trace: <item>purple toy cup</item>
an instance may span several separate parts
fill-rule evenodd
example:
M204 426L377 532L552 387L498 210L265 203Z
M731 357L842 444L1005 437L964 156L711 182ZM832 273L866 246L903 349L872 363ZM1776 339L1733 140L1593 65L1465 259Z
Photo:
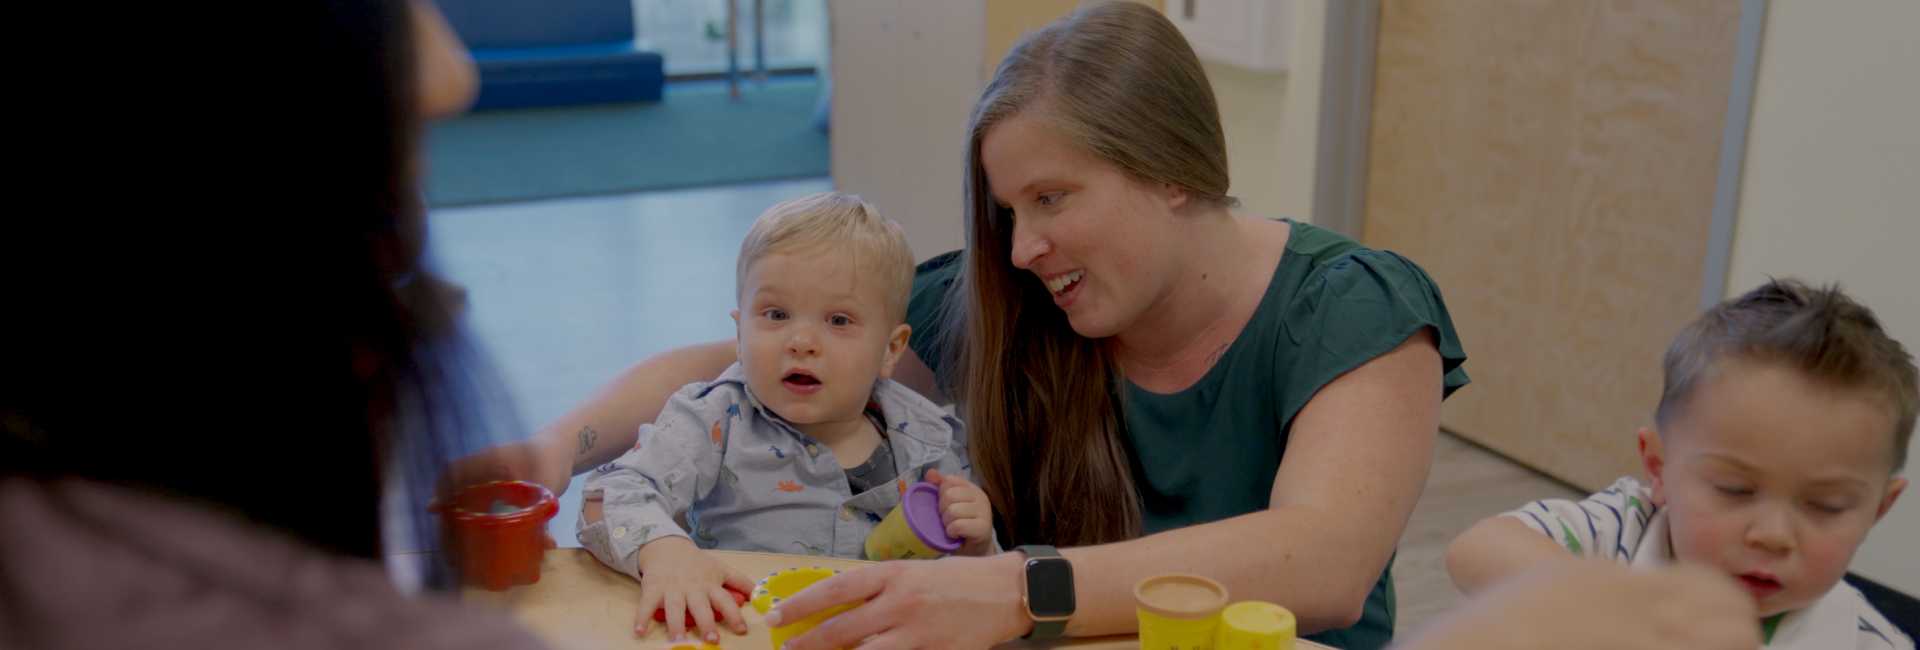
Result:
M903 491L901 504L892 510L876 527L866 540L865 548L869 560L932 559L953 553L962 546L963 540L947 535L940 513L938 488L930 482L917 482Z

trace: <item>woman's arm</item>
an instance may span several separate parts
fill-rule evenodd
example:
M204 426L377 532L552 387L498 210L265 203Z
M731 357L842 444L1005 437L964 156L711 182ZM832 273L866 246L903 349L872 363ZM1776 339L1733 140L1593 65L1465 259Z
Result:
M505 445L476 454L456 464L455 473L472 478L505 478L530 479L547 486L557 495L565 492L573 475L613 460L634 445L641 425L655 421L671 395L685 385L718 376L737 359L737 347L733 339L682 347L651 357L628 368L588 400L538 431L526 443ZM904 385L926 394L936 394L930 370L909 350L896 366L896 376Z
M591 399L540 430L536 435L542 446L554 451L553 457L567 459L569 476L608 462L632 447L641 425L655 421L670 396L685 385L715 378L737 360L737 345L730 339L674 349L638 363L626 370ZM931 398L938 395L931 370L908 349L896 365L895 378L903 384Z
M655 421L670 397L687 384L715 378L736 360L737 347L731 339L678 348L649 358L630 367L588 400L537 432L535 438L549 464L547 473L564 472L566 476L557 482L563 489L570 476L613 460L634 445L641 425Z
M1326 385L1307 403L1295 420L1267 510L1121 543L1063 551L1073 562L1077 594L1085 594L1068 630L1077 636L1129 632L1136 626L1131 587L1144 578L1171 572L1193 573L1218 579L1237 600L1256 599L1278 603L1294 611L1302 634L1347 627L1359 620L1366 598L1388 562L1420 494L1430 468L1442 394L1440 359L1430 334L1422 333Z
M737 349L731 340L677 348L634 364L588 400L522 442L501 445L475 453L452 464L449 471L452 484L466 484L483 480L507 479L530 480L546 486L557 495L564 493L575 474L611 461L635 445L641 425L655 420L669 399L680 387L717 376L733 363Z
M1078 636L1131 632L1136 628L1132 588L1140 579L1166 573L1196 573L1220 580L1237 599L1271 600L1293 610L1303 633L1349 626L1359 619L1367 595L1387 563L1421 491L1430 466L1442 392L1439 354L1430 335L1423 333L1323 387L1296 418L1268 510L1119 543L1061 551L1073 562L1078 607L1067 631ZM950 558L932 562L890 563L828 580L780 606L780 618L803 617L838 603L872 600L791 642L793 650L851 647L875 634L900 647L1001 641L1024 633L1030 626L1021 608L1021 560L1016 554L987 558Z

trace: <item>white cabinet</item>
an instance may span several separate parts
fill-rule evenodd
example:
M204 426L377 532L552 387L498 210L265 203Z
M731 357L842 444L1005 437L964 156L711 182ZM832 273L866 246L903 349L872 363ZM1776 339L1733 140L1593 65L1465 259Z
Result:
M1227 64L1260 71L1282 71L1286 69L1288 49L1292 36L1292 26L1295 0L1165 0L1165 11L1174 24L1179 27L1203 61Z

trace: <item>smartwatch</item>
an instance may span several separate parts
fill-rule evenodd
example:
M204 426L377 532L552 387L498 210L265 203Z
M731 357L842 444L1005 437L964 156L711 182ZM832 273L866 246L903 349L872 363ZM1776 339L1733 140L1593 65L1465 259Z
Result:
M1067 622L1075 610L1076 604L1071 563L1052 546L1029 545L1016 547L1016 551L1025 554L1023 603L1033 623L1033 629L1023 638L1035 640L1053 639L1063 636Z

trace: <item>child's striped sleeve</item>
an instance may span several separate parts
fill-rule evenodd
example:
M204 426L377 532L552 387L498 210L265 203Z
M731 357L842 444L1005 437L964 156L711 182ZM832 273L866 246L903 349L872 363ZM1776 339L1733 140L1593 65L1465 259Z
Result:
M1579 501L1559 499L1538 500L1504 514L1524 523L1578 556L1612 559L1624 563L1634 555L1653 511L1650 501L1650 491L1632 477L1620 479L1607 489Z

